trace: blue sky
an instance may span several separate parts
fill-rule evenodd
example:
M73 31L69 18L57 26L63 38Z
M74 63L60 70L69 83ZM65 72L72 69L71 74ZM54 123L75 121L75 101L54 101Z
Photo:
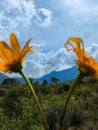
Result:
M16 33L20 43L21 43L22 48L28 39L29 38L33 36L35 39L30 43L39 46L39 49L35 51L34 55L29 55L26 62L24 63L23 64L25 73L32 77L39 77L48 73L54 70L57 71L65 69L71 67L75 65L74 60L74 55L71 53L66 52L65 47L64 49L64 44L67 40L69 37L73 36L82 38L84 42L88 52L92 55L97 59L98 37L98 1L96 0L0 0L0 40L4 40L8 42L9 44L9 36L11 32L12 32Z

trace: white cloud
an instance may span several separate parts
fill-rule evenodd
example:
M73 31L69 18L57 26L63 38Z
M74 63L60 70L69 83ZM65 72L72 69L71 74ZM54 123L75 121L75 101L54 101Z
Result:
M58 11L62 11L57 8L61 6L56 6L56 2L54 2L57 9L58 10L52 10L54 13L55 19L53 28L51 28L47 34L44 33L45 32L37 27L47 28L51 26L52 24L52 12L48 9L46 9L43 4L43 8L39 8L33 1L34 0L1 0L0 7L0 40L5 39L9 40L9 33L13 31L20 36L20 32L22 33L29 26L30 32L31 33L34 31L36 31L35 35L39 36L39 40L42 40L42 42L46 41L46 39L49 44L48 48L49 47L54 45L55 46L60 46L65 40L63 39L65 39L71 35L78 35L79 33L79 36L83 34L85 36L84 39L88 39L87 35L88 36L89 36L89 42L91 38L92 37L94 40L96 35L96 40L97 38L97 34L98 32L96 26L97 28L98 22L98 4L94 4L94 1L90 2L88 2L92 0L86 0L88 1L82 0L65 0L59 1L59 3L63 3L61 8L64 11L60 12ZM73 53L67 53L64 48L62 48L56 51L52 51L45 53L43 52L45 44L44 42L42 46L42 44L39 45L41 49L37 51L35 51L35 54L28 59L24 64L24 69L26 73L30 76L37 77L39 77L48 73L52 71L57 71L65 69L75 65ZM93 44L93 46L89 47L87 50L88 53L98 59L98 45ZM32 32L32 28L36 25L38 30L33 30ZM29 36L26 31L25 35ZM50 62L53 64L46 64ZM22 40L26 39L25 38L24 36ZM91 35L90 32L94 33ZM59 18L60 20L62 22L59 22ZM64 32L64 36L63 38L63 34ZM91 46L90 41L89 43ZM70 23L71 20L71 25ZM79 29L80 26L80 31Z
M26 62L25 62L24 66L24 70L27 75L34 78L37 78L47 74L53 71L58 71L70 68L73 66L77 65L76 64L74 60L78 58L76 57L75 53L71 52L66 52L66 49L64 48L60 48L60 49L54 52L54 51L49 52L45 53L41 51L40 53L40 51L36 52L36 50L33 56L32 54ZM92 46L85 49L88 54L94 58L98 60L98 45L96 44L92 44Z
M4 1L2 0L0 4L0 41L3 37L3 39L7 39L8 40L6 36L10 36L8 35L12 32L16 32L15 33L17 32L19 34L22 29L23 31L26 27L31 26L35 26L35 20L36 22L37 20L36 24L39 26L45 27L49 27L51 24L51 13L48 9L42 8L41 9L36 6L33 1L34 0L4 0ZM39 21L38 19L39 17Z
M86 48L87 53L97 60L98 62L98 44L93 43L91 47Z
M33 77L33 78L37 78L49 73L53 71L58 71L66 69L71 67L75 65L74 61L72 59L73 56L72 53L67 53L65 50L65 48L62 48L60 49L55 52L53 51L45 53L41 51L42 52L37 52L36 54L36 50L33 56L32 54L29 59L28 59L24 65L24 70L27 75Z
M69 0L65 2L64 0L62 2L63 6L65 6L70 9L68 11L73 14L80 14L81 16L81 14L85 15L91 12L91 13L96 12L97 14L96 10L98 10L97 6L98 8L98 4L94 4L94 1L93 4L88 0L87 1L83 0Z
M98 16L97 18L98 14L98 4L96 0L95 4L92 0L85 0L87 1L83 0L69 0L65 2L65 0L62 1L62 6L65 7L66 7L67 11L67 13L74 19L72 20L76 20L74 21L81 25L85 24L88 23L86 24L90 23L89 24L94 22L96 18L98 21Z
M22 0L18 1L20 0L9 1L11 0L6 0L7 4L6 9L4 6L2 13L2 22L6 22L6 27L8 23L10 26L13 26L17 28L19 24L28 24L29 26L31 18L35 15L35 11L36 11L34 3L30 0L31 1ZM14 25L10 23L13 22L14 24Z
M0 34L1 36L0 41L3 37L3 39L7 39L8 41L7 37L9 36L10 32L14 32L13 31L18 34L20 33L19 28L21 25L24 29L24 26L29 26L31 19L35 14L35 9L36 11L34 3L30 0L31 1L22 0L18 1L20 0L13 0L15 1L9 0L4 0L6 1L2 1L1 4L0 20Z
M52 17L52 14L50 10L49 12L49 10L44 8L41 8L37 10L35 23L39 25L41 27L45 27L45 28L49 27L52 23L52 19L51 21Z
M32 53L29 58L23 63L23 70L29 77L36 78L42 77L42 76L47 74L53 71L58 71L70 68L76 65L75 61L73 60L77 59L76 55L72 52L68 52L64 49L66 48L60 48L60 49L54 52L54 51L49 52L45 53L41 51L41 52L37 50L37 53L35 50L35 52L32 56ZM85 49L86 53L87 53L98 61L98 45L96 44L92 44L92 46ZM11 76L16 76L16 77L20 76L19 74L15 75L17 74L13 74L9 75L9 76L13 77Z

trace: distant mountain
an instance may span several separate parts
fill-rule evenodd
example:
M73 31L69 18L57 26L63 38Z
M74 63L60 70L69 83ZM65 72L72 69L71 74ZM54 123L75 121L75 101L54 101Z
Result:
M2 73L0 73L0 84L5 80L3 79L8 79L9 77Z
M16 81L22 84L25 84L26 82L22 77L18 77L17 76ZM33 80L33 79L32 78L32 80Z
M36 80L39 80L41 83L43 80L47 80L49 84L51 81L51 77L55 77L59 79L60 82L69 81L75 79L79 72L77 67L75 65L74 67L60 71L56 71L58 72L54 71Z
M60 71L56 71L58 72L54 71L48 74L43 76L43 77L35 79L30 78L31 80L35 82L38 81L42 83L44 81L42 80L47 80L49 84L51 81L51 77L55 77L59 79L59 82L70 81L74 79L75 79L79 72L76 66L74 66L74 67ZM23 78L17 78L17 82L18 81L24 84L25 82Z

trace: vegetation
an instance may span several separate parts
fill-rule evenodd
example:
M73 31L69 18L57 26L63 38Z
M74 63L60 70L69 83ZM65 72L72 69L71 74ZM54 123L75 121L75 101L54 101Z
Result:
M8 84L7 81L0 85L0 129L3 130L44 130L44 129L37 105L35 101L32 97L32 95L28 89L27 84L22 85L14 80ZM80 83L76 88L68 106L67 113L64 122L64 130L98 130L98 81L94 79L86 79ZM49 85L45 79L41 85L39 82L35 83L33 81L33 85L36 92L38 96L40 102L45 112L48 122L50 129L51 130L58 130L61 114L64 102L71 84L72 84L72 82L58 83L53 83Z

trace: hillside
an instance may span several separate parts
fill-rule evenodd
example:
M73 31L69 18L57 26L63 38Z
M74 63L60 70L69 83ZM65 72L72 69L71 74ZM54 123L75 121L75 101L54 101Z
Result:
M3 79L8 79L9 77L2 73L0 73L0 84L5 80Z
M40 113L35 101L28 88L27 85L17 84L13 84L8 87L9 89L3 93L2 94L0 100L0 130L7 130L5 129L11 130L15 129L20 130L45 130L42 124L42 120L41 116L39 116ZM84 81L79 84L75 90L70 100L69 105L67 109L67 113L65 118L64 121L64 130L98 130L98 81L95 79L89 79L91 80ZM71 82L67 82L63 83L46 85L38 84L34 84L34 88L37 94L39 100L43 108L46 115L50 130L57 130L58 128L62 110L63 110L63 106L65 102L67 94L68 94L68 88L73 83ZM0 85L0 87L4 87L2 86Z
M75 79L79 72L76 66L74 66L74 67L60 71L56 72L57 71L54 71L38 79L41 83L43 80L47 80L49 84L51 81L50 82L51 78L51 77L55 77L59 79L60 82L69 81Z

